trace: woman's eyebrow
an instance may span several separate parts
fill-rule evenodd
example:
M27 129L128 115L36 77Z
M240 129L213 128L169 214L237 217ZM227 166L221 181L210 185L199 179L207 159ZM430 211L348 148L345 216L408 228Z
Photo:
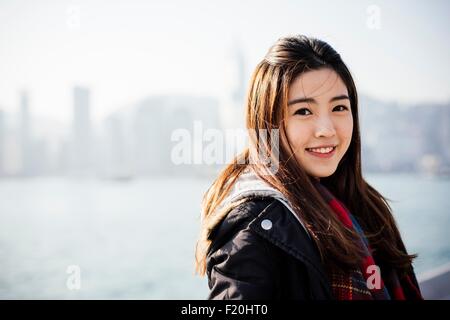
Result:
M313 98L296 98L298 99L294 99L288 102L288 106L298 103L306 103L317 104L317 101ZM330 99L329 102L333 102L339 100L347 99L350 100L348 96L344 94L342 95L336 96Z

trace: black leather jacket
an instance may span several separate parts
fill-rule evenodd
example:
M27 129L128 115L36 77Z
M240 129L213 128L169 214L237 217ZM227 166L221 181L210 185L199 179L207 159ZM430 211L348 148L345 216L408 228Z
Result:
M291 299L314 300L332 299L331 288L319 256L316 246L300 223L286 207L279 201L273 198L252 198L233 209L213 231L210 236L212 243L210 250L207 256L207 273L210 292L207 299Z

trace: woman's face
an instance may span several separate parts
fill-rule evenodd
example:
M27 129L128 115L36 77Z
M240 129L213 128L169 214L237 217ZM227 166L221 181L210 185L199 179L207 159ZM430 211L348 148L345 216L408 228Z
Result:
M309 175L316 178L327 177L335 172L340 161L349 147L352 138L353 120L347 88L336 72L328 67L323 69L305 72L294 79L289 88L287 114L285 119L286 133L290 144L295 154L296 159ZM330 146L334 148L324 148Z

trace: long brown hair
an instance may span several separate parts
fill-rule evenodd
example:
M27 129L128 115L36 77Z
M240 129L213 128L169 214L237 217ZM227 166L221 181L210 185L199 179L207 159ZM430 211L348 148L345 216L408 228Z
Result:
M251 78L246 101L246 128L256 134L250 135L250 145L230 163L225 167L203 197L201 234L196 247L196 271L203 276L206 271L206 256L211 243L208 237L213 228L222 220L229 210L217 210L219 206L243 171L250 167L258 176L287 197L299 217L304 223L316 245L324 263L340 268L356 267L364 256L357 244L355 232L345 227L337 218L315 188L310 177L296 160L287 138L284 120L286 115L289 86L295 78L304 72L324 68L330 68L335 71L346 85L350 99L353 122L352 140L346 153L333 174L320 180L335 196L343 202L358 220L367 235L377 261L382 261L401 271L407 271L416 255L407 254L387 199L366 182L362 175L361 164L361 147L358 114L358 100L356 88L350 72L338 53L326 42L301 35L279 39L269 50L265 57L257 66ZM271 142L273 129L279 129L281 143L277 149ZM276 172L270 172L266 161L261 161L261 154L277 166ZM264 129L265 135L260 134Z

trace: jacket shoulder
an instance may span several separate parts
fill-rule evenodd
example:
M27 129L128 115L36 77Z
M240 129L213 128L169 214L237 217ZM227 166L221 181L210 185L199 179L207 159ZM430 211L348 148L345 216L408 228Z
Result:
M272 299L276 285L276 267L273 261L273 253L265 240L250 230L249 225L260 213L272 205L277 200L273 199L251 199L241 204L232 210L217 228L213 237L212 247L207 256L207 266L208 284L211 290L208 299Z
M277 201L273 198L264 197L253 197L246 200L246 201L238 205L229 212L225 217L210 233L209 238L212 242L209 252L214 252L216 248L222 245L234 236L241 230L247 228L250 223L262 212L270 207Z

